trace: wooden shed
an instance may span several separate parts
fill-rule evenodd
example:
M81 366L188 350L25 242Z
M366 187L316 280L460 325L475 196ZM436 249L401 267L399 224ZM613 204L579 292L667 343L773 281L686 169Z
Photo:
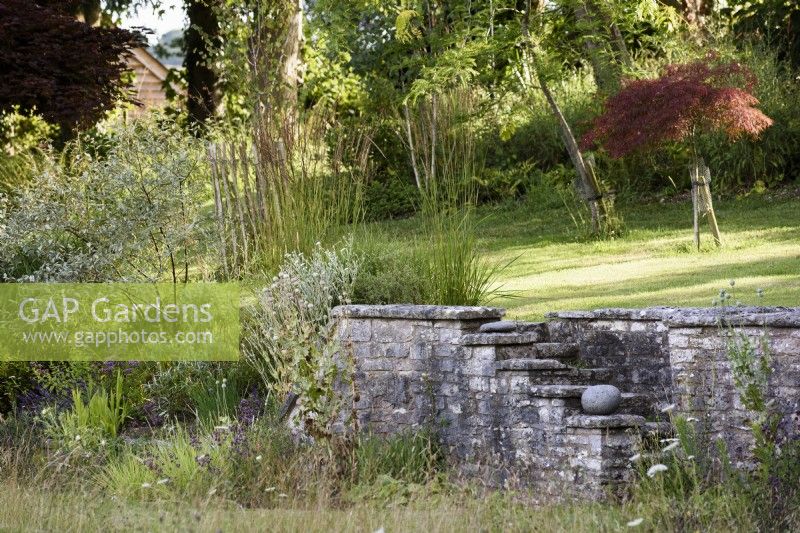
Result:
M163 107L167 102L166 92L163 85L169 71L160 61L144 48L134 48L126 58L127 63L135 75L133 86L134 98L142 105L135 108L134 113L157 107Z

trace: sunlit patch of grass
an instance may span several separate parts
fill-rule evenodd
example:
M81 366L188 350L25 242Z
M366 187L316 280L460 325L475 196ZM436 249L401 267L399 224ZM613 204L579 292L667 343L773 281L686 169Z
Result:
M523 203L507 206L483 208L479 215L481 245L491 263L511 265L501 271L496 284L513 295L495 299L490 304L508 308L511 317L538 319L549 311L614 307L685 306L710 306L714 295L732 279L737 280L735 298L746 304L800 306L800 201L791 198L773 201L763 197L717 201L717 210L725 246L715 249L704 227L700 252L696 250L692 238L690 206L683 203L632 205L620 207L628 228L623 237L602 241L588 240L578 232L563 209L539 207ZM398 246L410 235L424 230L415 219L382 224L381 230L398 240ZM764 288L764 297L757 302L756 291Z

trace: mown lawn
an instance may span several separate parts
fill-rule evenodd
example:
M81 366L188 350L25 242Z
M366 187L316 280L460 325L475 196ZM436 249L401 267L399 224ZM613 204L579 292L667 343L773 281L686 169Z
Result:
M510 318L541 319L549 311L611 307L683 306L710 306L721 288L730 289L729 282L735 280L733 303L800 306L800 197L796 191L785 190L775 197L768 194L737 199L718 200L715 205L723 239L723 248L714 247L706 223L701 224L701 250L697 252L693 245L691 207L688 200L620 206L627 229L621 238L599 241L588 239L575 225L567 211L561 206L542 208L526 203L479 209L479 240L489 262L506 266L499 275L498 286L510 295L498 297L490 303L508 308ZM383 224L384 230L400 237L420 230L415 219ZM755 293L761 287L765 295L760 300Z

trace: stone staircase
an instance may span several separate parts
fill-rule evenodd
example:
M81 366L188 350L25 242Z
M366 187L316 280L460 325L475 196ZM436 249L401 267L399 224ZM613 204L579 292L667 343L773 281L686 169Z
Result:
M599 384L617 384L615 368L590 366L580 359L580 346L576 342L551 340L547 322L523 322L501 321L483 324L476 333L464 335L460 344L467 346L494 346L496 377L501 378L513 378L517 393L523 392L523 387L531 398L562 399L568 406L569 416L581 414L581 396L588 386ZM616 412L653 418L658 413L655 398L647 394L629 393L622 390L622 403Z
M339 338L353 362L353 385L342 389L342 396L352 395L352 410L342 422L342 432L352 427L378 435L392 435L430 425L435 428L446 456L464 475L497 486L531 488L543 501L577 497L595 499L622 492L635 475L629 459L639 451L642 433L659 426L659 395L668 368L654 336L660 333L640 330L610 331L608 324L590 325L558 319L547 322L502 322L503 310L495 308L392 305L388 306L344 306L334 310ZM622 393L622 403L612 415L585 414L580 398L591 385L615 385Z
M628 392L624 390L625 379L618 368L593 366L590 358L582 359L580 344L560 334L557 340L551 337L547 322L536 323L501 321L482 324L476 332L462 335L461 344L488 358L493 358L494 372L490 388L495 399L494 409L503 423L497 442L504 463L514 465L513 473L524 477L526 483L536 486L544 499L557 499L576 490L592 493L598 497L624 489L625 483L633 474L628 458L634 453L638 435L648 431L647 418L653 419L659 415L655 399L648 394ZM622 402L614 414L603 416L588 416L582 408L581 397L590 385L616 384L622 392Z

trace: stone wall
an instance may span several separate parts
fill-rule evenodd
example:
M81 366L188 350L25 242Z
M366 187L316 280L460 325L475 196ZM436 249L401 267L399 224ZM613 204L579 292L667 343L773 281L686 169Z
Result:
M724 438L736 461L746 461L752 437L745 427L752 417L738 401L726 354L727 341L740 335L758 341L766 330L773 371L769 394L784 412L800 411L800 310L741 308L735 311L665 308L553 313L545 323L497 322L505 312L493 307L385 306L345 306L334 309L340 341L354 363L354 429L384 436L428 426L436 430L450 459L463 474L497 486L532 485L543 500L567 497L594 497L623 492L633 473L628 458L637 452L642 433L664 430L671 404L676 404L673 413L698 419L698 428L711 439ZM619 412L609 416L587 416L582 412L580 397L588 385L613 383L624 393ZM737 333L733 338L727 325L735 326Z
M519 324L513 333L479 333L480 326L495 322L505 314L501 309L395 305L391 306L345 306L335 309L333 315L339 322L338 333L345 352L352 355L355 429L383 436L426 427L435 429L449 458L461 473L495 486L536 485L542 498L586 495L616 489L626 477L615 470L635 452L639 434L631 430L645 424L641 416L581 417L580 396L587 384L600 378L590 369L574 368L564 363L578 355L573 343L552 343L545 324Z
M664 320L668 327L668 345L676 413L688 418L696 418L699 432L709 444L718 439L724 440L732 460L740 465L750 462L753 437L749 426L756 416L742 405L734 383L728 352L729 348L740 349L750 346L759 358L766 351L772 371L768 380L767 397L782 414L800 413L800 310L765 308L735 308L715 313L704 310L688 310L670 315Z

